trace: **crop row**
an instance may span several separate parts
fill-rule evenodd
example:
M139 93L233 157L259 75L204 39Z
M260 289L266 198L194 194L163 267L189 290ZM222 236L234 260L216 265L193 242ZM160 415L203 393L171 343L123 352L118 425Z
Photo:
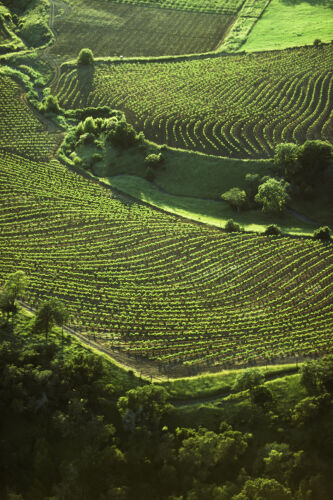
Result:
M333 74L331 62L333 57L333 45L318 47L305 47L270 53L263 53L173 62L130 63L125 61L121 64L104 63L97 66L87 86L87 75L74 69L64 72L54 90L63 106L72 107L87 105L107 105L125 111L128 119L139 130L143 130L147 138L176 147L199 150L211 154L242 158L254 158L269 157L279 141L303 143L307 139L323 139L332 141L332 98Z
M306 356L328 352L332 347L333 325L333 255L331 246L312 240L285 238L273 238L251 234L230 235L159 212L137 202L125 200L108 190L69 171L55 160L45 164L24 159L9 153L0 153L0 280L15 269L23 269L29 276L29 285L25 297L27 303L36 306L47 297L56 296L63 300L70 315L69 326L97 341L110 350L120 351L138 359L146 358L157 363L162 372L185 364L191 367L244 365L292 356Z
M46 160L55 148L56 142L53 137L48 134L44 126L33 114L29 108L24 95L19 85L10 78L0 73L0 148L9 151L23 154L29 158Z

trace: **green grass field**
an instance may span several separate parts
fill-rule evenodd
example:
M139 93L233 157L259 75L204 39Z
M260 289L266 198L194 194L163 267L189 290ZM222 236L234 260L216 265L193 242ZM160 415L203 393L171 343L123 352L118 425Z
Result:
M289 0L271 0L261 19L256 23L241 50L245 50L249 52L256 51L283 49L289 47L307 45L312 45L315 39L319 39L323 42L330 42L333 38L333 7L330 1L317 2L314 0L299 0L295 1Z

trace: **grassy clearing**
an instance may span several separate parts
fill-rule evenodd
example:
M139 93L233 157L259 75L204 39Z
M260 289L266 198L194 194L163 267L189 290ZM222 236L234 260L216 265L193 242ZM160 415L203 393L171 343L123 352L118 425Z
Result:
M251 51L283 49L296 46L309 45L313 44L314 40L319 38L324 42L330 42L333 38L333 16L332 3L328 1L318 2L314 0L271 0L261 19L255 25L246 42L242 47L242 50Z
M220 43L226 31L235 19L232 15L212 14L202 14L195 12L183 12L163 9L95 0L72 0L70 8L65 11L58 8L54 26L57 34L56 42L52 50L53 54L66 58L75 58L81 49L87 47L93 50L95 56L152 56L201 52L214 50Z
M227 202L172 195L162 191L154 184L136 176L120 175L115 177L103 179L105 183L131 196L163 210L195 221L208 224L220 228L224 228L228 219L232 218L240 224L247 231L263 233L268 225L275 223L279 225L283 233L288 234L312 236L313 232L313 225L303 222L291 215L287 214L282 217L277 217L273 215L264 213L258 210L249 210L244 212L238 213L231 209Z
M168 391L172 399L189 399L189 400L201 397L207 397L217 395L224 392L229 392L237 376L242 370L226 370L222 372L214 374L204 374L192 377L175 379L170 381L164 382L162 384ZM266 376L277 375L281 372L281 377L285 371L288 370L296 369L295 364L287 364L265 367L261 367L257 368ZM274 380L269 384L274 384Z

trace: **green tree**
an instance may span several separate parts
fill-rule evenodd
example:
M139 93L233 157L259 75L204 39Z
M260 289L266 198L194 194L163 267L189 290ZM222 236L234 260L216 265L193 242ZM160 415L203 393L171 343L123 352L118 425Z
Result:
M280 229L276 224L268 225L264 233L265 235L276 236L280 235L281 234L281 230Z
M253 201L256 194L259 186L261 182L261 179L259 174L255 174L247 173L245 177L245 190L247 194L249 200Z
M271 390L267 387L263 385L257 385L259 386L251 387L250 390L250 395L251 401L253 404L261 407L264 408L270 405L273 401L273 395Z
M82 49L81 50L78 57L77 62L78 65L92 65L94 62L94 58L93 53L90 49L86 48Z
M145 162L148 167L156 168L157 167L164 161L162 154L163 153L154 154L156 153L152 153L148 155L147 155L145 159Z
M245 191L240 189L241 188L234 187L227 191L221 195L221 198L228 203L233 208L238 210L236 211L239 211L246 206L247 200L247 196Z
M238 392L253 388L257 386L262 385L264 381L264 376L260 370L253 368L242 371L238 374L236 378L233 386L233 390Z
M119 398L117 405L119 411L123 419L124 426L127 430L134 431L136 426L158 426L159 423L162 417L170 412L173 406L167 403L168 395L167 391L162 387L152 384L127 391L125 396Z
M51 299L44 301L40 306L37 312L35 322L35 331L40 333L45 331L46 339L48 338L48 334L53 325L63 326L67 318L67 313L66 309L64 305L59 299L55 298L51 298Z
M290 143L280 143L275 147L274 161L279 170L280 175L289 180L293 178L296 173L300 171L301 165L298 160L299 148L298 144Z
M0 296L0 306L2 313L6 315L8 321L9 314L14 315L17 309L15 302L23 293L28 283L28 279L23 271L16 271L16 272L9 274L7 279L4 284L3 289Z
M232 219L228 219L225 226L225 231L228 232L241 232L241 226Z
M292 500L291 491L287 488L282 485L274 479L260 478L253 479L246 481L242 490L239 494L232 497L232 500Z
M281 213L284 211L286 204L290 199L289 195L287 191L289 185L286 181L273 178L271 178L259 186L257 195L255 197L255 201L262 204L262 208L263 212Z
M302 167L301 173L302 177L306 183L311 185L311 183L316 182L320 179L323 173L328 167L332 165L333 151L333 145L327 142L319 140L308 140L299 148L298 159Z
M331 240L330 232L330 228L327 226L322 226L314 231L313 239L319 239L328 241Z
M61 110L60 106L59 105L57 97L52 95L48 95L43 101L38 109L42 112L46 112L58 114Z

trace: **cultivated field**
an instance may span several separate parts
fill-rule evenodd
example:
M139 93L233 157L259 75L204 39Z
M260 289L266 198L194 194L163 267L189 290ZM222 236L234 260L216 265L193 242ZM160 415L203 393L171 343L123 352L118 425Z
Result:
M235 21L235 16L228 12L226 14L204 13L154 8L155 3L148 7L95 0L72 0L70 6L57 5L54 27L56 34L56 42L51 52L65 58L75 58L81 49L87 47L93 50L95 56L154 56L170 54L179 54L210 51L215 49L221 42L227 29Z
M57 85L53 90L62 105L67 108L106 104L125 111L127 119L139 130L143 130L147 138L179 148L199 150L206 153L239 158L263 158L271 157L276 144L280 142L293 142L302 143L307 139L322 139L332 141L332 97L333 73L332 69L333 45L319 47L307 47L274 52L171 62L142 62L100 63L93 69L84 70L70 67L64 71Z
M132 357L145 358L156 361L162 372L169 370L186 374L211 367L245 366L250 363L264 363L273 360L317 355L332 350L333 313L331 308L333 291L333 258L331 246L311 240L284 238L272 238L250 234L230 235L182 220L117 196L113 192L69 171L55 160L48 163L35 162L7 153L1 153L1 187L0 280L17 267L27 272L30 282L24 301L35 306L44 298L54 295L63 300L70 314L69 325L110 349L127 353Z
M11 78L0 73L0 149L21 154L32 159L39 160L46 160L55 152L57 145L56 136L48 134L46 128L31 111L25 97L25 93L18 83Z

